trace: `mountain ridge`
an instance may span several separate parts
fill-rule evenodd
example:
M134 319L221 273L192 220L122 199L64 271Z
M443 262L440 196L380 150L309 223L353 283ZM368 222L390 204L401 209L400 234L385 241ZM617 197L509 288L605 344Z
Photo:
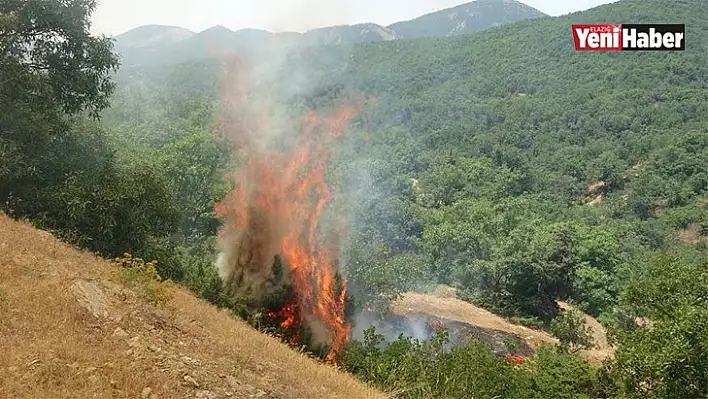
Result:
M371 22L346 25L327 26L308 30L302 33L294 32L271 32L263 29L247 28L234 31L219 25L196 33L180 27L156 25L141 26L114 37L116 49L122 56L124 65L153 64L159 60L175 63L210 56L217 46L221 51L260 52L263 46L275 43L280 47L352 44L432 37L444 37L470 34L504 24L548 16L540 11L515 0L478 0L426 14L411 20L401 21L385 26Z
M179 42L197 34L197 33L185 28L176 26L152 24L140 26L115 37L116 39L121 38L117 43L117 47L144 47L153 44L156 42L162 43L169 42Z

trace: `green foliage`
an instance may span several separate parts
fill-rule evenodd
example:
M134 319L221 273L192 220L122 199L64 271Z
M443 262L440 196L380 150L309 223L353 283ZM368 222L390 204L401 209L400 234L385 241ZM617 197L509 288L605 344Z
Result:
M157 261L146 262L140 258L135 258L127 253L113 261L121 267L120 274L120 279L122 283L133 289L138 289L142 297L156 306L164 306L174 297L173 286L171 280L161 281L156 269Z
M586 323L584 314L573 308L565 310L551 321L550 330L553 335L559 340L559 348L565 352L575 352L581 349L588 349L593 347L592 333Z
M210 133L193 133L163 147L157 155L160 159L159 163L163 171L168 178L176 195L182 219L180 230L183 234L189 237L203 235L215 235L218 224L214 212L215 201L223 199L228 189L224 177L230 154L230 147L225 140L219 139Z
M152 237L164 237L174 232L178 221L178 214L173 194L166 179L156 167L146 162L123 165L119 164L102 136L103 132L90 121L77 121L72 131L60 140L55 141L54 151L44 158L44 164L50 167L52 172L38 178L39 187L26 187L21 196L15 197L8 203L14 215L30 217L42 227L56 230L60 236L76 244L109 256L117 256L126 251L140 251Z
M346 349L338 358L339 365L370 383L403 398L490 398L499 397L522 398L568 398L591 397L600 392L600 383L596 374L582 359L544 347L533 357L520 366L514 366L502 357L496 356L485 343L474 341L446 352L442 349L447 340L446 330L441 328L430 342L421 342L402 337L388 346L382 346L383 337L371 327L365 331L365 338L363 342L354 341L349 343Z
M4 84L19 85L31 82L42 91L15 91L14 95L31 95L45 106L55 99L62 112L73 114L86 109L95 116L108 106L107 99L114 87L107 75L117 68L117 58L111 51L112 47L109 38L97 38L89 35L90 15L96 7L96 1L90 0L46 1L5 1L0 9L3 34L0 38L3 50L3 72L15 74L11 79L2 79ZM44 94L50 94L49 98L41 99Z
M431 343L421 342L402 337L382 350L379 346L383 339L372 327L365 332L365 339L364 343L352 342L343 354L338 356L338 360L345 369L356 374L364 380L377 386L383 387L403 398L434 397L493 397L498 395L507 396L513 389L508 378L513 372L511 367L495 357L490 350L482 344L472 344L464 348L456 348L449 354L442 353L442 345L445 341L445 329L439 330L437 337ZM451 377L459 374L457 380Z
M597 316L610 309L615 305L619 290L618 286L619 284L613 274L593 267L581 266L575 272L573 284L573 291L576 293L575 298L580 301L579 305L582 310L592 315Z
M110 39L93 37L89 34L90 15L96 4L93 0L39 1L5 1L0 7L0 46L3 50L0 61L0 155L3 160L0 170L0 206L13 216L30 218L42 227L56 230L59 235L76 244L110 256L139 249L150 237L170 235L176 220L172 195L161 175L150 164L138 163L123 165L117 162L101 128L83 116L97 117L109 104L107 99L115 87L109 76L116 70L118 63Z
M580 357L556 350L548 346L542 346L528 363L528 367L522 378L523 384L518 397L541 399L548 398L581 398L585 399L605 397L604 393L607 389L606 384L601 378L600 372L592 368Z
M44 156L51 154L55 138L60 140L69 125L63 116L85 113L95 117L108 106L108 98L114 87L108 76L117 69L117 57L111 52L112 44L108 38L96 38L89 34L90 14L96 6L93 0L46 1L40 0L20 1L3 1L0 7L0 107L3 111L0 115L0 158L4 159L0 172L0 205L9 199L41 187L36 180L38 176L53 173L42 161Z
M705 372L708 367L708 306L706 292L708 284L708 263L705 251L703 259L697 262L691 262L668 255L660 255L650 263L646 276L631 283L622 299L622 304L643 318L638 324L635 319L628 327L614 330L619 347L611 370L619 385L620 393L629 397L644 398L689 397L705 397L708 393L708 377Z
M510 353L518 353L520 349L520 346L518 342L514 339L509 336L508 336L504 338L504 345Z

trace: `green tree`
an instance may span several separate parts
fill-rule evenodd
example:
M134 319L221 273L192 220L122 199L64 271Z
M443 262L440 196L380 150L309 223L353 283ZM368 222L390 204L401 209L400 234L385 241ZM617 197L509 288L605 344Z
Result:
M70 125L66 116L85 112L96 118L108 105L108 98L114 88L109 76L118 66L117 56L112 53L112 44L108 38L91 36L89 32L90 16L96 5L95 0L8 0L0 3L0 110L0 157L3 161L0 170L0 204L11 207L14 200L42 187L37 187L37 177L44 173L50 173L42 162L42 155L52 151L53 141L66 133Z
M550 328L551 332L559 341L559 346L562 351L567 352L575 352L581 349L587 349L593 347L592 335L590 330L586 323L584 315L579 311L573 308L571 308L564 311L552 320Z
M110 38L92 36L89 32L91 13L95 10L96 2L92 0L11 0L0 3L0 110L0 155L2 159L0 170L0 205L15 216L28 217L43 227L53 229L72 242L107 255L115 256L127 251L139 251L149 245L150 238L168 236L173 232L176 221L176 206L165 177L152 163L144 161L124 164L115 155L102 128L94 121L109 104L109 97L115 88L110 76L118 67L117 56L113 53Z
M226 141L218 138L210 133L192 133L160 149L158 154L159 162L163 171L169 179L176 194L182 216L180 231L185 237L214 235L218 226L218 221L215 216L214 211L215 202L222 199L226 194L228 187L224 178L225 171L229 163L230 147Z
M645 276L631 283L622 299L621 304L642 317L633 323L632 328L616 330L615 334L618 344L616 359L611 368L613 374L620 386L621 394L638 398L658 398L677 397L696 398L708 396L708 298L708 262L703 258L702 262L688 262L674 256L660 255L650 265Z

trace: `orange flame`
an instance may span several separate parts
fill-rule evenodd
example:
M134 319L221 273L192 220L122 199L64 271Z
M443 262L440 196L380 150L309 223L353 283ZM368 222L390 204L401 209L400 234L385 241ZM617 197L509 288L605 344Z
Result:
M526 362L526 358L524 356L518 355L508 354L504 356L507 362L508 362L516 366L520 366L524 364Z
M436 330L444 327L445 325L443 321L439 320L430 320L429 319L428 324L431 328Z
M275 252L281 254L286 266L287 279L293 286L297 303L287 305L270 315L283 319L281 326L297 331L304 321L320 323L329 333L330 352L327 356L331 361L347 340L351 328L344 318L346 282L337 280L338 256L337 247L324 245L318 234L318 222L332 195L326 183L326 173L333 143L346 129L349 120L358 113L358 107L353 105L342 106L326 114L309 111L303 116L296 140L292 143L282 142L268 142L261 137L268 127L267 119L263 114L247 109L248 91L245 86L244 63L238 62L225 64L227 91L222 128L239 151L242 164L239 171L229 176L235 187L216 208L217 215L226 222L225 228L245 229L246 233L241 240L247 243L249 253L246 268L254 272L261 272L269 266Z

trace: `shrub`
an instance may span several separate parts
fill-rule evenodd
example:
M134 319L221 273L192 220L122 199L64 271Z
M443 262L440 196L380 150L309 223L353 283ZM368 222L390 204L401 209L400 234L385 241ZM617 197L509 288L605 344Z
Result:
M161 281L156 268L157 261L146 262L140 258L135 258L126 253L121 257L115 259L114 262L121 266L120 277L121 282L132 289L137 289L143 298L156 306L163 306L171 300L174 294L173 290L174 286L171 280Z
M586 323L584 315L579 311L575 309L569 309L564 311L558 316L551 321L551 332L560 342L559 348L565 352L574 352L581 349L591 348L593 345L591 332Z
M556 350L550 347L542 347L535 356L526 359L498 357L484 342L474 340L465 345L452 348L448 351L443 350L448 339L445 328L438 330L436 337L429 342L422 342L401 336L398 340L387 346L383 346L383 337L372 327L364 331L364 342L351 341L337 359L340 366L364 380L400 398L568 398L601 397L601 384L597 374L588 364L575 355Z

